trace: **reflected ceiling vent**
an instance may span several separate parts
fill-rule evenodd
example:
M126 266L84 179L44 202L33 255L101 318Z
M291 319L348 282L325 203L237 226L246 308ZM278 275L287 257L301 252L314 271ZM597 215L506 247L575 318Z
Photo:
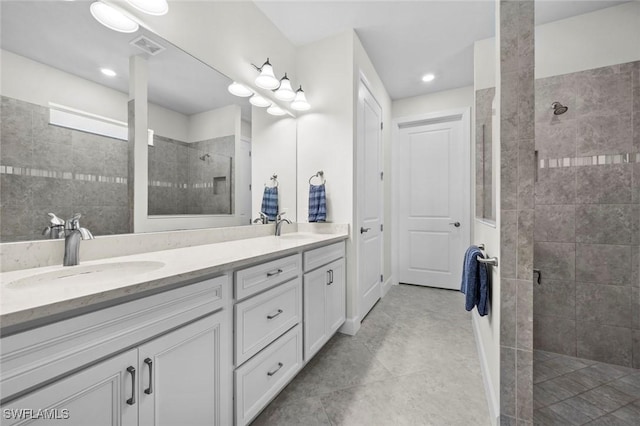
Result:
M167 49L163 46L162 46L144 35L142 35L131 41L130 44L138 48L148 54L154 56Z

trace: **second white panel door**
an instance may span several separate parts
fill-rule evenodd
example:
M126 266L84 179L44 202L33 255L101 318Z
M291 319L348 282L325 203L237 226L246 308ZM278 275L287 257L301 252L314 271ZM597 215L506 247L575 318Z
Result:
M462 125L460 120L404 126L400 128L400 176L399 267L399 282L459 290L465 240L463 233L468 232L468 220L464 217L465 190L464 186L465 166Z

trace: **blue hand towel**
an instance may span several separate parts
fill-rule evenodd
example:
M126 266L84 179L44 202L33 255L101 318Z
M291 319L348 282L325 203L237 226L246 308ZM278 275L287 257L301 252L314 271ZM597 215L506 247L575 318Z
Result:
M325 184L319 185L310 185L309 192L309 222L322 222L326 221L326 195Z
M265 187L263 195L261 210L267 217L271 221L275 221L278 213L278 192L277 187Z
M461 286L461 291L465 296L465 309L470 312L475 305L481 317L488 314L488 296L489 291L487 266L477 261L478 256L484 258L482 251L476 246L470 246L465 253Z

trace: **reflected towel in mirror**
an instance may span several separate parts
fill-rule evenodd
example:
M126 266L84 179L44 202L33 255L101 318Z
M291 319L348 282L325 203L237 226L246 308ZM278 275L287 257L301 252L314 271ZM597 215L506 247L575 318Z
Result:
M326 192L324 184L318 185L313 185L311 184L309 188L309 213L308 222L326 222Z
M263 195L261 210L267 217L269 221L275 221L278 213L278 187L265 187Z

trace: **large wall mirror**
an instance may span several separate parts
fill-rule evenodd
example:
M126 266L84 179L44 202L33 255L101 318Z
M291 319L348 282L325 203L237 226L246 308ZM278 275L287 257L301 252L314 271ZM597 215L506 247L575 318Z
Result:
M143 56L148 63L148 197L146 201L149 221L164 225L140 229L146 231L249 224L258 211L252 207L251 184L251 109L246 99L232 96L227 90L230 79L143 27L133 34L118 33L99 24L90 14L88 2L2 1L1 6L1 103L0 176L2 180L0 242L43 239L42 231L49 223L48 213L53 212L64 220L76 212L82 213L81 223L96 235L130 233L131 202L126 188L129 180L127 134L129 90L129 64L131 56Z

